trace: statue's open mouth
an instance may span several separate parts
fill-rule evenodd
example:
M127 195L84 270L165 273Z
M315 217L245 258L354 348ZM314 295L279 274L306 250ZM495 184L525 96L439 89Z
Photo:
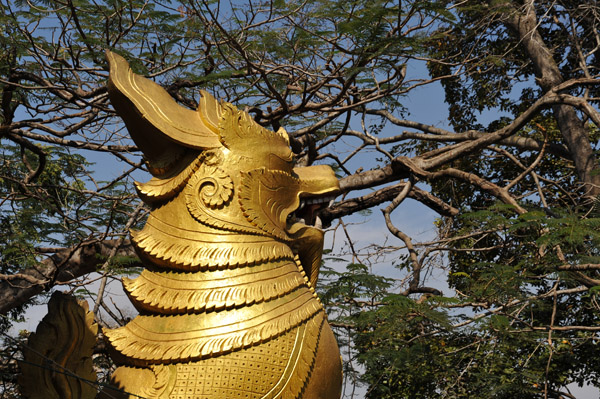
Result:
M298 206L286 219L286 233L292 239L291 248L296 253L309 280L314 287L316 283L321 260L324 241L324 234L321 221L318 216L320 210L328 206L340 192L339 183L331 167L324 165L294 168L294 174L299 183L298 197L296 199Z
M305 197L300 199L300 205L293 213L288 216L288 225L291 225L295 223L300 223L318 228L322 228L322 224L318 215L319 211L331 205L337 195L328 195L324 196Z

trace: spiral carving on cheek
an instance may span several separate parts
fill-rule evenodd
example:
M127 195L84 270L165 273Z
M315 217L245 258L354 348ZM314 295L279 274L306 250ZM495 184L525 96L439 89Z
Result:
M199 194L204 204L212 208L216 207L222 204L230 197L222 191L227 191L225 190L219 190L219 184L217 180L208 176L207 178L203 179L199 185Z
M196 218L201 212L200 207L206 207L214 209L221 207L231 199L233 194L233 183L228 174L221 169L215 166L202 165L188 183L189 190L187 190L186 197L186 202L189 210Z

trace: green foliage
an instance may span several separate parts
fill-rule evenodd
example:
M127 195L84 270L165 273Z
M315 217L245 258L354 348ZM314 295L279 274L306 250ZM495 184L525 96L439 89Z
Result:
M449 256L449 284L459 295L453 298L429 297L418 299L392 293L396 281L370 273L365 266L350 264L345 273L327 272L331 281L326 284L323 295L334 316L333 325L352 326L350 331L355 359L365 371L361 376L369 398L454 398L475 397L498 398L542 398L545 382L551 390L559 390L568 383L595 384L597 372L595 354L599 344L594 332L565 329L549 332L549 326L589 325L600 316L600 312L595 302L599 291L595 288L572 295L549 295L553 289L559 292L580 287L577 275L569 271L557 271L558 266L564 264L555 248L560 246L571 265L597 262L600 235L598 227L600 220L594 213L556 215L552 218L540 210L518 215L505 205L495 204L486 209L465 213L458 218L459 235L487 230L485 238L479 236L457 241ZM495 250L482 250L495 245Z

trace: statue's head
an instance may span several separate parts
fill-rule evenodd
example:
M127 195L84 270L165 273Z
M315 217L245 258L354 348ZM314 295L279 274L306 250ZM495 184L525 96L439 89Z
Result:
M258 125L246 112L239 111L233 104L218 101L205 91L201 92L201 100L196 111L180 106L162 87L147 79L133 73L124 59L109 51L107 55L110 65L109 92L112 104L123 119L133 140L144 154L148 168L154 177L150 182L136 185L141 197L147 202L157 207L177 197L181 201L185 200L186 207L200 227L271 237L298 249L304 264L320 262L320 247L315 255L315 246L322 246L322 231L310 227L319 203L329 201L339 190L338 182L331 168L326 166L294 167L294 155L291 149L288 135L283 128L275 132ZM304 206L304 215L294 215L304 200L311 203Z

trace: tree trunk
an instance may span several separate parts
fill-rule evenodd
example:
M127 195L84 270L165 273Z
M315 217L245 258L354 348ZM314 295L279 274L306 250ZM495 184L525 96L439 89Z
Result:
M517 33L519 41L532 61L535 71L537 84L546 92L564 81L563 77L553 57L552 52L543 40L537 29L537 21L533 0L526 0L524 5L519 9L513 9L512 13L505 19L507 27ZM597 197L600 193L600 174L592 172L598 171L596 158L594 154L583 122L578 116L576 111L572 106L559 104L552 107L555 119L562 135L570 151L579 178L583 184L584 197Z

